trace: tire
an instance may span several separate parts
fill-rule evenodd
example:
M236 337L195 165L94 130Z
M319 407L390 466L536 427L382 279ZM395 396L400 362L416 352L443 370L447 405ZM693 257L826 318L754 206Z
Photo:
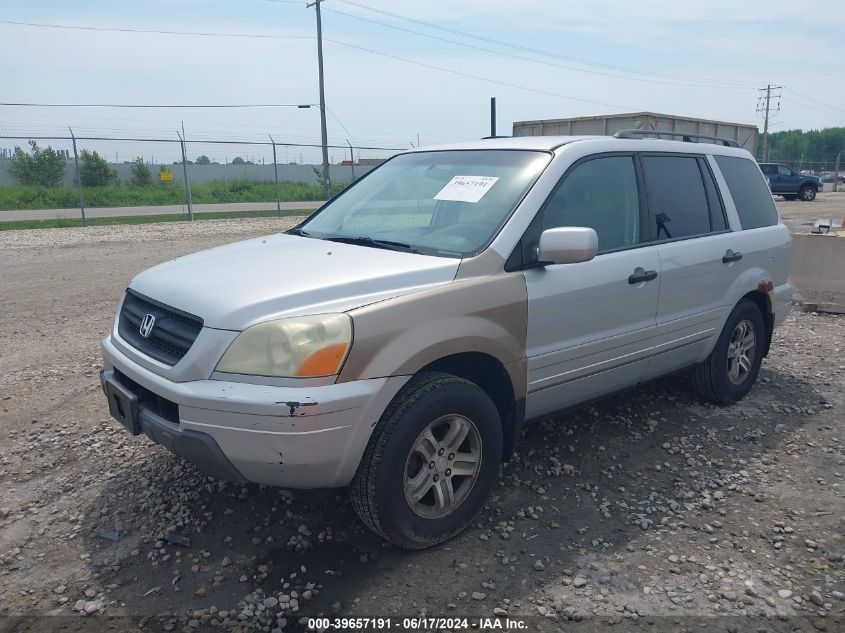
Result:
M795 194L784 194L783 197L786 201L793 201L797 199L797 195Z
M816 197L817 192L816 188L810 185L805 185L799 190L798 194L799 200L807 202L813 201Z
M497 478L502 456L502 428L498 411L489 396L475 384L453 375L439 372L428 372L412 378L391 401L374 430L350 487L351 504L365 525L392 544L405 549L418 550L442 543L464 530L480 510ZM451 431L465 427L461 420L468 422L465 440L458 439L454 452L439 451L448 445ZM474 471L471 476L452 475L449 464L457 470ZM452 506L441 501L449 496L443 491L447 485L453 496ZM432 444L424 434L427 428L438 443ZM478 462L473 465L473 450ZM422 456L431 455L432 462ZM417 500L423 490L427 493Z
M754 302L748 299L742 299L735 307L729 316L716 344L707 360L691 369L691 377L694 389L702 396L719 404L732 404L742 399L751 389L759 373L765 348L765 323L759 308ZM746 351L747 371L742 371L742 363L737 362L737 357L734 353L736 346L733 341L737 336L741 324L751 325L753 338L749 340L747 331L739 335L747 342L753 339L753 358Z

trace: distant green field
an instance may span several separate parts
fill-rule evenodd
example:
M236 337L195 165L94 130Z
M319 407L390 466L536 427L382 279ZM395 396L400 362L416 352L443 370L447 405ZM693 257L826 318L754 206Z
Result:
M118 185L83 188L85 207L151 206L185 203L185 193L182 184L175 182L161 183L142 186ZM78 192L75 188L17 185L0 187L0 211L71 208L78 207ZM197 204L214 203L272 202L276 200L275 182L262 181L242 181L221 181L191 185L192 201ZM323 192L321 186L287 181L279 183L279 199L285 202L323 199ZM333 189L338 192L344 186L336 184Z
M187 221L187 217L183 215L169 215L130 216L120 217L90 218L86 221L87 226L117 225L128 224L143 224L164 222ZM58 218L47 220L28 220L0 222L0 231L10 230L81 227L81 219L68 219ZM224 212L216 213L194 213L194 221L203 220L235 218L268 217L277 217L278 213L274 210L270 211L259 210L255 211ZM310 214L312 210L291 210L289 211L282 211L281 216L288 217L305 216Z

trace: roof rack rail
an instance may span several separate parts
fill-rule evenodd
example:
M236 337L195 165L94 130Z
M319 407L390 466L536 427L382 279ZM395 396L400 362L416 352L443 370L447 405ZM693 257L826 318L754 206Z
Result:
M681 137L683 142L697 142L702 139L715 141L724 146L729 147L739 147L737 141L728 138L699 134L658 130L625 129L614 134L614 138L636 138L648 136L662 136Z
M486 140L502 138L513 138L513 136L511 135L492 135L490 136L486 136L481 138L481 140Z

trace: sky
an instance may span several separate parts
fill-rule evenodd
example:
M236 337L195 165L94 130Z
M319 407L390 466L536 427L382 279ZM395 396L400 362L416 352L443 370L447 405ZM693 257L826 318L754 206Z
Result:
M581 1L551 0L324 0L322 5L329 143L403 148L486 136L489 132L489 97L497 97L499 134L509 134L513 121L647 111L762 125L758 89L769 83L781 86L770 129L813 129L845 125L845 17L840 0L694 0ZM318 97L315 11L300 1L279 0L0 0L2 102L160 104L316 104ZM320 143L318 108L172 109L48 108L0 106L0 134L56 134L71 126L77 134L173 137L183 121L188 138L266 140L270 134L277 142ZM180 32L175 34L41 27L7 22L76 27Z

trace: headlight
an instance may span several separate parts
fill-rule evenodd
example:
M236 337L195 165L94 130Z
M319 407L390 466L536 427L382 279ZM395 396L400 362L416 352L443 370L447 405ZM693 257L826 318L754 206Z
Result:
M276 320L258 324L248 328L239 335L226 351L216 367L217 371L230 373L280 377L323 377L338 373L350 347L352 338L351 318L345 314L328 314Z

